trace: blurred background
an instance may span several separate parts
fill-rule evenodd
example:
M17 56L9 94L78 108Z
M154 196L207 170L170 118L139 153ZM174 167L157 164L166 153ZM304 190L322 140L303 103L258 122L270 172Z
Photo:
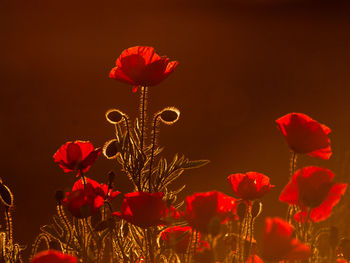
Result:
M90 140L96 147L113 138L114 129L104 118L104 113L114 106L133 118L137 117L139 96L131 91L131 87L108 78L108 74L122 50L135 45L152 45L159 54L179 61L179 66L171 76L159 85L150 89L149 115L167 106L177 106L181 111L181 120L172 127L162 126L159 141L165 148L164 153L169 159L176 153L182 153L191 159L211 159L211 164L196 170L189 170L174 184L174 188L187 183L187 187L182 196L216 189L233 196L226 179L231 173L255 171L269 175L276 188L264 198L264 216L284 216L286 205L278 201L279 193L288 180L289 149L273 121L290 112L302 112L330 127L333 155L329 161L320 161L304 156L300 158L298 165L320 165L335 170L338 181L345 181L349 170L350 130L350 73L350 11L348 1L227 0L179 1L17 1L2 0L0 4L1 53L0 66L1 83L0 96L0 151L1 178L13 191L16 203L14 217L15 239L28 246L27 254L40 226L51 222L51 217L55 210L54 192L58 189L69 190L76 178L71 174L64 174L51 157L61 145L70 140ZM104 182L108 171L112 169L117 173L116 186L122 192L130 191L130 184L114 161L108 161L102 155L89 172L89 177Z

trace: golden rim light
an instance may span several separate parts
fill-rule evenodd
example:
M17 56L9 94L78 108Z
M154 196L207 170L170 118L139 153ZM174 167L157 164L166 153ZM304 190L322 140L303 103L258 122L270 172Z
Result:
M162 122L168 125L171 125L178 121L178 120L180 116L180 112L177 108L173 107L169 107L165 108L156 115L159 116Z

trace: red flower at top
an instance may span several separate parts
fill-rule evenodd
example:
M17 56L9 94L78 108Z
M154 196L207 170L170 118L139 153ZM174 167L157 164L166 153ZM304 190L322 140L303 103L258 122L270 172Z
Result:
M94 149L93 145L87 141L77 141L72 142L68 142L61 146L54 155L54 161L62 168L65 173L75 171L79 171L78 176L82 172L84 173L88 171L93 163L97 158L101 152L101 148Z
M226 195L220 192L214 191L210 192L200 193L195 193L195 194L186 198L186 208L184 216L190 226L202 233L207 233L211 232L211 229L215 220L219 220L220 223L235 217L236 199L232 197Z
M272 189L275 186L270 184L270 178L262 174L255 172L247 172L246 174L240 173L230 175L227 179L236 195L244 200L252 200L259 199Z
M66 197L63 201L63 203L67 208L67 209L74 217L81 218L85 218L95 214L104 203L105 199L111 200L121 193L120 192L109 189L107 185L99 183L89 178L85 178L86 182L85 186L80 178L74 185L72 189L72 192L66 193Z
M170 75L174 71L178 64L178 61L171 61L165 56L161 57L157 54L155 52L153 47L141 46L134 46L136 47L131 47L123 51L116 61L116 67L112 68L110 72L109 77L125 83L130 84L134 86L133 92L137 92L137 87L142 86L154 86L158 84Z
M301 212L295 215L296 220L306 221L307 210L311 209L309 219L315 222L321 221L327 218L331 213L333 207L337 204L347 188L347 184L339 183L334 183L333 180L334 175L329 169L311 166L300 169L296 172L291 180L282 191L279 200L292 205L297 205L301 208Z
M167 207L166 203L163 199L164 193L134 192L132 193L125 194L123 202L121 208L121 212L114 212L113 215L125 220L132 224L142 228L147 228L152 226L163 225L167 224L166 218L173 217L177 217L177 213L173 207Z
M290 149L296 153L307 154L310 156L322 159L329 159L332 153L330 145L330 140L327 135L332 131L327 126L323 125L312 119L308 116L304 114L298 113L290 113L276 120L277 126L285 138Z
M64 254L58 251L52 250L45 250L47 251L43 251L37 254L32 258L31 263L74 263L78 262L77 258L75 256Z
M311 252L310 248L306 245L301 243L293 237L293 227L282 219L278 218L266 218L264 227L264 231L262 236L261 249L261 256L264 260L276 262L282 260L286 260L290 261L297 260L303 260L308 258L311 256Z

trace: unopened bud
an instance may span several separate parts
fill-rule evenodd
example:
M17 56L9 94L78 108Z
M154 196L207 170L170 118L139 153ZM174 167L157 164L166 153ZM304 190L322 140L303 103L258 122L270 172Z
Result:
M172 107L170 107L163 109L159 114L159 115L162 121L163 122L168 125L171 125L178 121L180 115L180 111L176 108Z
M112 159L116 158L118 153L120 152L120 148L118 143L116 139L112 139L112 140L106 142L103 148L102 152L104 156L108 159Z
M122 112L117 109L111 109L107 111L105 115L108 122L110 122L112 124L116 124L121 122L123 118L124 114Z

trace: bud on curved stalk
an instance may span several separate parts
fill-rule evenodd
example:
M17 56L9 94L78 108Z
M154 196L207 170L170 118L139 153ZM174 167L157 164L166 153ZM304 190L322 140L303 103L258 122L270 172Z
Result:
M171 125L178 121L178 120L180 116L180 112L177 108L173 107L166 107L168 108L164 108L163 110L156 114L157 115L159 115L161 121L166 124L169 125Z
M106 112L105 116L108 122L112 124L119 124L123 120L123 116L125 116L126 115L119 110L117 109L111 109Z
M107 141L104 145L102 151L103 155L108 159L115 159L120 151L120 147L119 144L116 139L114 139Z

